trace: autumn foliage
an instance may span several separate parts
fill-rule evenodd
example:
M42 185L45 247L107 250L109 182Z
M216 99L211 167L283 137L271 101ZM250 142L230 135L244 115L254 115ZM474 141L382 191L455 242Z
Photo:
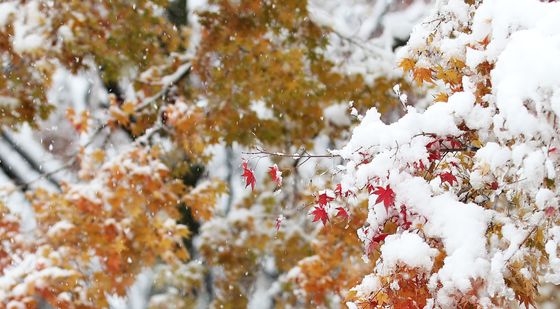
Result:
M0 108L2 181L0 211L0 308L108 308L131 300L144 281L149 282L140 302L148 308L463 308L508 308L518 305L537 305L541 286L559 283L557 169L558 155L557 94L560 81L547 74L545 59L552 62L557 30L542 25L556 25L548 10L560 13L559 4L532 0L511 0L512 10L504 0L443 0L429 15L429 1L414 0L357 4L352 1L252 0L169 1L165 0L42 1L12 0L0 2ZM17 174L19 167L2 157L10 136L24 136L14 147L17 154L31 148L42 161L33 165L40 177L30 180ZM518 11L532 12L530 22L516 15ZM538 82L527 82L525 73ZM62 143L62 150L50 146Z

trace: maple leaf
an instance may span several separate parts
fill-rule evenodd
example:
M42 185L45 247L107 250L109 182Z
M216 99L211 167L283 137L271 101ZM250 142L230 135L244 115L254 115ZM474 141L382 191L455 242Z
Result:
M429 151L428 160L429 162L433 162L437 160L441 159L441 153L437 150L435 151Z
M352 195L356 196L355 195L355 193L350 190L347 190L343 193L341 184L337 184L335 190L334 189L335 197L343 197L347 198Z
M407 72L413 69L416 63L415 62L415 61L409 58L404 58L400 61L399 66L405 72Z
M415 170L420 171L421 171L425 170L425 166L422 160L417 161L419 162L413 162L413 166Z
M420 86L425 82L433 83L432 74L432 70L428 68L417 68L413 70L413 78L416 82L418 86Z
M256 179L254 175L253 171L248 168L248 164L246 161L242 163L243 172L242 177L245 177L246 182L246 186L247 188L250 184L252 189L254 192L255 182L256 184Z
M338 210L336 217L340 217L344 219L349 220L350 218L350 216L346 210L342 207L337 207L336 210Z
M326 205L331 201L335 199L333 197L328 195L326 191L318 196L317 203L322 207L326 206Z
M449 95L448 94L444 92L441 92L434 96L434 102L447 102L449 97Z
M372 193L378 196L375 203L376 204L383 202L384 205L387 212L388 212L389 207L394 205L395 195L394 191L391 189L390 185L388 185L384 188L380 186L376 187L376 190Z
M446 139L449 143L452 149L457 149L462 147L463 146L461 142L456 138L450 137L446 138Z
M341 197L342 195L342 188L340 182L338 185L337 183L335 190L334 190L336 198L337 197Z
M482 40L477 42L485 48L487 47L490 42L490 40L489 36L487 36Z
M439 175L442 182L443 183L447 182L451 185L453 185L453 181L458 182L456 177L450 172L446 172Z
M269 170L268 173L269 174L273 182L275 182L277 187L281 187L283 178L282 177L282 172L279 170L277 165L276 164L268 168L270 169Z
M404 230L408 230L412 224L412 222L408 221L407 210L405 205L401 205L401 208L400 213L403 219L403 223L402 226Z
M379 234L374 237L373 237L372 241L375 242L379 243L385 239L389 234L387 233L381 233Z
M322 206L316 206L312 212L310 213L315 216L314 217L313 222L318 222L320 219L325 226L328 219L328 215L324 207Z

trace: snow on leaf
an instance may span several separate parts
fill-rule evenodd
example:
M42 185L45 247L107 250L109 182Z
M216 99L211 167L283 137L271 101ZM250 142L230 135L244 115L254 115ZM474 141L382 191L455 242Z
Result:
M324 207L322 206L316 206L312 212L310 213L315 216L314 217L313 222L318 222L320 219L325 226L328 219L328 215Z
M451 185L453 185L453 182L456 182L457 184L457 178L450 172L446 172L439 175L442 182L442 184L446 182L450 184Z
M456 138L450 137L449 137L445 140L450 143L451 149L458 149L462 147L463 146L461 142Z
M378 244L379 244L386 239L385 238L390 234L386 233L380 233L373 237L371 241L368 245L367 247L367 251L368 253L372 253L374 251Z
M335 190L334 190L336 198L337 197L341 197L342 195L342 187L340 183L338 185L337 183Z
M380 233L380 234L374 237L373 237L372 241L378 243L379 243L385 240L389 234L385 233Z
M253 171L248 168L248 164L245 160L242 164L243 172L242 177L245 177L246 182L246 186L244 187L248 187L250 184L253 191L254 190L256 179L254 175Z
M414 60L409 58L404 58L400 61L399 66L405 72L411 71L415 66L415 64L416 64Z
M274 165L269 167L269 169L268 173L270 176L273 182L275 182L275 183L277 187L281 187L283 178L282 177L282 172L279 170L277 165L276 164Z
M330 201L334 200L334 197L330 196L326 191L324 192L318 196L317 201L320 207L323 207L327 205Z
M344 219L349 220L350 218L350 216L345 208L341 207L337 207L336 210L338 210L336 217L340 217Z
M412 224L413 223L408 220L407 210L405 205L401 205L401 209L400 212L403 222L402 226L404 230L408 230Z
M390 206L394 206L395 194L393 190L391 189L390 185L388 185L384 188L380 186L376 187L376 190L372 193L378 196L375 203L377 204L383 202L384 205L387 212Z

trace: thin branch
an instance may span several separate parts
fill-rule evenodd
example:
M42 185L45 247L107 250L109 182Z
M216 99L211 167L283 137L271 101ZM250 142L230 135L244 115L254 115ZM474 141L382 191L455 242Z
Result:
M140 111L148 107L160 98L166 96L172 86L176 84L189 75L192 67L190 63L188 63L183 65L174 73L169 76L169 81L167 81L159 92L152 96L143 100L142 104L136 107L135 111Z
M351 44L356 46L367 52L372 56L375 58L381 58L385 51L380 48L375 48L378 50L375 50L373 46L366 46L366 42L362 40L350 37L347 36L331 28L330 31L341 39L341 40L346 41Z
M23 178L14 171L11 166L7 165L7 161L6 160L2 155L0 152L0 168L6 176L10 178L17 186L15 188L20 187L26 190L27 190L28 185Z
M47 179L60 172L69 168L77 161L79 153L79 150L73 154L71 159L69 159L66 163L59 167L51 171L44 173L37 177L29 181L25 182L20 182L16 181L17 186L13 187L12 192L19 191L26 191L29 187L29 186L38 181L46 178ZM95 139L102 131L106 127L105 123L98 128L96 130L93 134L88 142L81 147L82 149L86 149L93 143Z
M521 243L518 245L516 250L505 260L504 265L507 265L509 262L521 248L528 240L530 237L537 229L539 227L542 220L541 218L538 223L533 226L532 228L527 234Z
M279 152L272 152L268 151L258 148L255 149L258 151L250 152L243 152L243 154L248 155L260 155L276 157L285 157L297 159L308 158L340 158L341 156L333 153L329 154L310 154L306 152L304 152L300 154L296 153L297 154L290 154Z
M38 173L40 174L44 172L39 164L16 142L12 138L5 130L1 130L0 133L1 138L7 142L12 148L14 150L18 153L29 166ZM60 185L57 180L49 176L44 177L48 181L55 186L60 189Z

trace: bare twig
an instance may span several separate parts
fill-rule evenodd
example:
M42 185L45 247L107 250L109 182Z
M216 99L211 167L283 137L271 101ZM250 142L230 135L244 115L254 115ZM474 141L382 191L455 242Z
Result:
M160 98L165 96L169 91L172 86L176 84L187 76L188 76L190 72L192 67L190 63L186 63L181 66L176 72L172 74L170 79L165 83L160 91L154 95L148 98L144 99L142 103L136 107L135 111L140 111L148 107Z
M248 152L243 152L243 154L248 155L266 156L279 157L285 157L297 159L308 158L340 158L341 156L333 153L329 154L310 154L306 151L301 153L290 154L279 152L272 152L261 149L257 147L256 150L258 151Z
M538 220L540 221L532 227L523 240L517 247L517 249L505 260L504 265L507 265L509 262L521 248L528 240L530 237L537 229L539 227L542 220Z
M29 181L21 183L14 187L12 192L19 191L26 191L29 186L36 182L46 178L47 179L60 172L67 169L73 165L77 161L79 153L79 150L73 154L71 158L66 163L55 169L51 171L43 173L39 176ZM96 130L93 134L88 142L81 147L81 149L85 149L89 147L93 143L95 139L102 131L106 127L105 123L98 128Z
M0 136L17 152L30 167L38 173L43 173L41 166L10 136L6 131L2 130L0 132ZM58 188L60 188L60 185L57 180L47 175L45 179Z

